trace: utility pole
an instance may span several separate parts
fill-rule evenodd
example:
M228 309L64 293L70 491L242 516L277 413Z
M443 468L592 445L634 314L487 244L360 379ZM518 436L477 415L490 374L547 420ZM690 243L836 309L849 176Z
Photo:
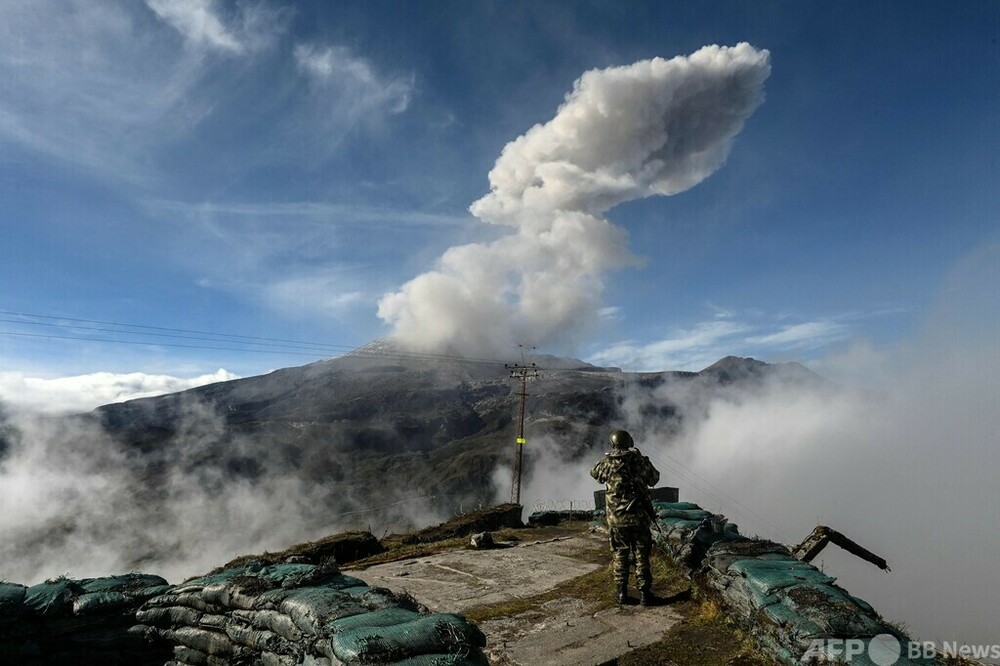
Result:
M511 379L519 379L521 384L520 397L519 422L515 450L512 479L512 490L511 501L515 504L520 504L520 492L523 457L523 446L526 442L524 435L525 406L527 397L526 384L528 378L538 378L538 371L535 363L525 364L523 345L521 349L522 363L505 364L505 368L509 369Z

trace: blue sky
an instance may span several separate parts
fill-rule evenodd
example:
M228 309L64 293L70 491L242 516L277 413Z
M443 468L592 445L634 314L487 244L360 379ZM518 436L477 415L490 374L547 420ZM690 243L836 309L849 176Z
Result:
M0 10L0 311L64 318L39 320L5 313L0 330L0 368L8 396L28 378L54 378L105 372L191 379L224 369L241 377L334 354L391 332L377 315L379 299L425 271L451 246L494 240L505 232L472 216L467 208L490 190L487 175L506 144L551 117L584 71L694 53L704 45L746 42L771 52L765 101L746 122L722 168L689 191L625 202L604 214L628 234L628 247L643 263L606 274L599 321L572 341L545 349L633 369L697 369L728 353L773 360L814 360L863 342L882 349L913 337L950 272L966 257L997 242L1000 69L1000 6L996 3L730 3L722 13L703 3L228 2L150 0L145 2L7 2ZM67 318L324 343L324 352L299 356L16 336L11 333L142 341ZM217 346L204 341L146 337L145 341Z

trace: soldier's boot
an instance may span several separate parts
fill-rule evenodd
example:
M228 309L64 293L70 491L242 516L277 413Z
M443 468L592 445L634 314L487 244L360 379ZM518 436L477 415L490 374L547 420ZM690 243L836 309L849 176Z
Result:
M616 588L615 597L615 601L620 605L626 604L628 600L627 587L627 582L618 582Z
M649 606L656 605L658 599L653 593L650 585L646 585L639 589L639 603L643 606Z

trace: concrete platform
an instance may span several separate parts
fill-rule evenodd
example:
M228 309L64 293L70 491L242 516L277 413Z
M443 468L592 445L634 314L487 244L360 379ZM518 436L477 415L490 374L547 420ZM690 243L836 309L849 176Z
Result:
M484 551L463 550L378 565L349 572L372 585L407 592L436 612L460 612L478 606L493 605L546 592L560 584L600 568L592 560L594 550L607 548L606 536L581 534ZM644 608L632 605L589 613L587 604L580 599L566 597L550 601L526 612L485 622L479 625L488 637L487 655L492 664L527 666L543 665L594 666L605 663L636 648L656 641L681 618L670 606Z

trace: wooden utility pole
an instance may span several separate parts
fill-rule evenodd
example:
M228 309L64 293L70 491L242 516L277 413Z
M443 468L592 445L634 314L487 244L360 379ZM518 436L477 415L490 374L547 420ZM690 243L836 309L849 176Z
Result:
M536 363L524 364L523 353L522 349L522 364L504 364L510 371L510 378L519 379L521 384L520 397L519 422L515 450L512 479L512 488L511 501L515 504L520 504L520 492L523 457L523 446L526 442L524 435L525 406L527 397L526 384L528 378L534 378L538 376Z

